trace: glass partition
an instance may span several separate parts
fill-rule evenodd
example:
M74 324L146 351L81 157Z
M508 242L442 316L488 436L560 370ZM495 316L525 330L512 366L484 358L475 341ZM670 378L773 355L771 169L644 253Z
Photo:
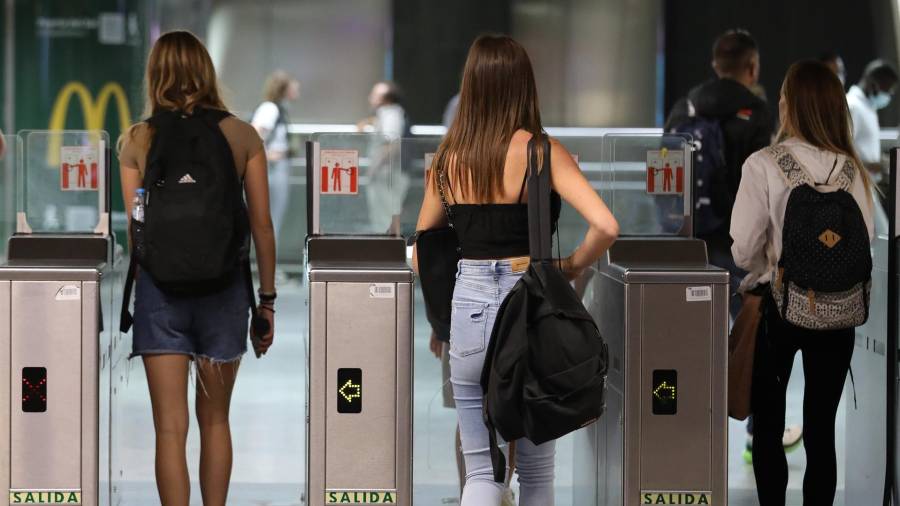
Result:
M83 233L108 232L108 201L109 135L103 131L41 131L34 130L19 132L23 145L23 159L19 167L17 182L17 228L19 232L50 233Z
M17 166L21 163L22 149L19 137L12 135L2 135L0 139L0 261L6 261L7 240L16 231L16 178Z
M400 172L404 180L408 181L408 188L401 203L400 231L403 236L408 237L414 233L419 211L424 198L427 176L434 156L443 138L439 136L424 136L413 138L405 138L401 140L400 159Z
M310 230L313 234L394 235L399 233L400 204L404 199L410 183L409 178L398 171L400 143L387 136L376 134L336 134L314 134L310 147L313 166L307 168L307 177L314 183L308 186L307 193L311 198L308 205Z
M689 236L691 232L691 217L692 162L690 141L683 135L633 134L608 134L603 139L603 152L604 162L611 174L611 198L606 201L619 223L622 236L675 235Z

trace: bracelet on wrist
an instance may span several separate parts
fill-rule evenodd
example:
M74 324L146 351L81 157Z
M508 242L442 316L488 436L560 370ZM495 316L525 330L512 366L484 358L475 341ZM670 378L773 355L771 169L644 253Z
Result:
M273 306L267 305L261 305L257 307L261 310L265 310L270 312L273 314L277 313Z
M277 292L265 293L267 292L258 291L258 296L261 303L268 302L274 302L277 298Z

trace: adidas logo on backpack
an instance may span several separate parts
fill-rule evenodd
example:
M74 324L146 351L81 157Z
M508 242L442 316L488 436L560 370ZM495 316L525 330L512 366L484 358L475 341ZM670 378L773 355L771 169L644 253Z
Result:
M771 291L783 319L796 326L816 330L825 330L851 328L864 324L868 318L872 263L868 232L861 210L849 192L857 170L850 160L846 158L835 178L831 173L824 183L839 188L831 192L821 192L816 189L817 184L807 171L785 146L777 145L765 149L781 170L791 190L786 208L782 239L782 254L772 278Z
M180 178L178 182L180 184L194 184L197 182L190 174L186 174Z

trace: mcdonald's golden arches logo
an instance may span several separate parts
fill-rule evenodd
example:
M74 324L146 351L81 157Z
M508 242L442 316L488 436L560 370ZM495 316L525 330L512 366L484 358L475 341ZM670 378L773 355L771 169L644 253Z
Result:
M49 127L50 130L65 130L67 112L73 96L77 97L81 106L85 120L84 130L103 130L107 110L110 100L114 99L118 109L119 125L122 132L126 131L131 126L131 116L127 97L121 85L115 82L107 82L101 89L95 102L91 93L83 83L77 81L73 81L66 84L60 91L52 108Z

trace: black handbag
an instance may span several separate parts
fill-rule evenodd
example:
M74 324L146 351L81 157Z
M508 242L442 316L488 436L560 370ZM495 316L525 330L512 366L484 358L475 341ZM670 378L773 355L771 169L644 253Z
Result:
M452 212L445 195L443 183L443 173L436 173L438 187L442 204L450 226L416 232L415 242L417 250L419 274L425 306L427 319L439 340L449 343L452 298L461 251L457 235L452 223Z
M498 447L496 432L508 442L524 437L539 445L588 425L598 419L604 411L608 357L608 351L595 322L572 287L552 259L550 197L550 143L544 135L542 170L537 174L537 159L532 140L529 144L528 207L531 264L500 306L492 332L481 377L485 423L488 429L495 482L504 482L506 459Z

